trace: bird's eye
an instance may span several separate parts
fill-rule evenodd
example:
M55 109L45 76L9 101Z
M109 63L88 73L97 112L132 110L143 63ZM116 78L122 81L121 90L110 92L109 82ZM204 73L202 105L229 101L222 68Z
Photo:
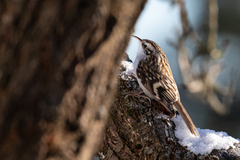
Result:
M147 45L145 44L143 44L143 48L146 49L147 47Z

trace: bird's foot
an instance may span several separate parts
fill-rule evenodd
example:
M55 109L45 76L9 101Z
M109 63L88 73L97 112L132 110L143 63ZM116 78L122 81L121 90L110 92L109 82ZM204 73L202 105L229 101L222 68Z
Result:
M136 96L146 99L151 103L151 99L145 95L141 95L145 93L142 91L138 92L130 92L126 93L126 96L134 96L132 97Z

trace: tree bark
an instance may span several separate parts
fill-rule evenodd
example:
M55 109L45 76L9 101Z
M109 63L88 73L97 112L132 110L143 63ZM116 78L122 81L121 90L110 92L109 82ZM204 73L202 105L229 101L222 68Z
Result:
M16 1L11 0L7 1L0 1L0 114L0 155L1 159L86 159L91 159L101 141L102 133L108 117L108 112L115 94L116 80L119 71L118 67L131 35L135 23L144 5L147 0L95 0L91 1L85 0L76 1L58 0L20 0Z
M168 114L166 110L153 100L151 102L146 98L135 96L129 96L129 93L136 92L134 93L141 92L140 88L135 77L124 74L120 74L117 87L117 95L110 112L110 116L104 137L104 141L98 153L98 157L101 159L118 160L122 159L155 160L190 160L194 159L203 160L225 160L240 159L240 143L236 143L234 148L230 147L229 149L214 150L207 156L194 154L178 143L178 139L175 135L175 125L173 121L165 116ZM125 69L121 66L123 71Z

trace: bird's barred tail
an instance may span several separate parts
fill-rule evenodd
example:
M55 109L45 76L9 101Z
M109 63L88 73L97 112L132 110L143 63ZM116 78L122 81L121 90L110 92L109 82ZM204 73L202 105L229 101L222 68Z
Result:
M180 101L177 101L174 105L179 113L183 119L185 123L190 131L190 132L196 136L200 136L199 133L196 128L189 115L184 107Z

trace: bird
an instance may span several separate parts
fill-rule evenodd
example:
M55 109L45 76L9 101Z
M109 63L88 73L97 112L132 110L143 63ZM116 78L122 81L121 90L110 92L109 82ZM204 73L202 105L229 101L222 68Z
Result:
M146 39L142 39L134 35L131 36L135 38L140 42L139 49L137 55L133 64L133 72L136 78L139 85L143 91L149 98L154 99L161 104L170 112L171 116L176 116L176 110L180 115L185 123L192 134L199 137L199 133L190 117L180 100L180 95L169 64L166 56L164 52L156 42Z

